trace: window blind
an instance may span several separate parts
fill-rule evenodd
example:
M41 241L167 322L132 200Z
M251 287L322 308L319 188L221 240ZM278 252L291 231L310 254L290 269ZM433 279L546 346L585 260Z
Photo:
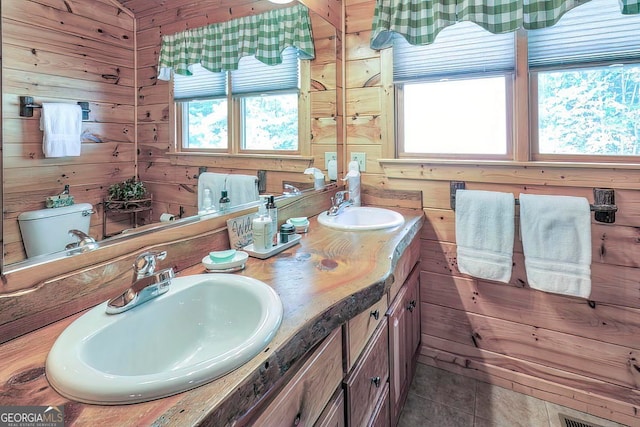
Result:
M515 56L514 41L515 33L493 34L485 30L476 24L466 21L450 26L441 31L432 44L421 46L410 45L401 35L395 35L393 48L394 82L399 83L419 79L428 78L447 77L459 75L497 72L513 70L515 66Z
M192 76L185 76L174 73L174 100L179 101L191 101L197 99L203 99L219 97L224 97L226 94L226 72L210 72L198 64L189 66Z
M568 11L555 26L528 31L529 57L529 64L531 68L573 64L636 60L640 60L640 15L621 15L618 0L592 0L587 3Z
M257 94L265 92L269 92L296 89L299 87L299 76L298 53L297 49L290 47L282 51L282 63L277 65L267 65L259 61L253 56L243 57L240 61L237 70L231 71L232 95L249 94Z
M258 60L253 56L246 56L240 60L238 70L231 71L232 81L232 94L236 95L251 94L297 89L299 85L299 71L298 52L296 48L291 47L282 51L282 63L277 65L267 65ZM226 96L227 79L227 72L210 72L198 64L190 66L191 76L185 76L174 73L174 101L187 101L220 97Z

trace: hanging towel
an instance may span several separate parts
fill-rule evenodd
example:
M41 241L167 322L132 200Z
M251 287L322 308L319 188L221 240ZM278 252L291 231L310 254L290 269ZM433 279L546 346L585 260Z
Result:
M42 108L40 124L40 128L43 132L43 152L46 158L56 157L80 156L81 150L82 110L80 106L76 104L64 103L43 103Z
M259 200L259 194L257 184L257 177L251 175L229 174L227 180L227 184L226 188L228 192L228 195L231 200L230 206L236 206L252 202Z
M531 288L549 292L588 298L591 291L591 219L589 202L584 198L567 196L551 196L520 194L520 217L522 241L528 282Z
M508 283L511 277L514 236L514 226L515 202L513 194L485 191L457 190L456 195L455 225L457 249L457 262L459 271L465 274L484 279Z
M222 190L226 190L231 201L229 206L231 207L259 200L259 195L257 185L257 177L252 175L230 174L225 174L208 172L200 173L198 181L198 207L199 211L203 211L203 199L204 189L208 188L211 192L214 208L219 211L219 201Z

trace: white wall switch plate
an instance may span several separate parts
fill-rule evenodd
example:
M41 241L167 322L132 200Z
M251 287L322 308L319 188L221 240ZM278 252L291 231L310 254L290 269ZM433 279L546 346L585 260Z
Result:
M324 169L327 170L328 170L328 164L329 160L334 159L338 160L337 159L337 152L325 152L325 156Z
M362 152L352 152L351 155L351 161L355 161L354 160L358 162L360 171L362 172L366 171L366 153Z

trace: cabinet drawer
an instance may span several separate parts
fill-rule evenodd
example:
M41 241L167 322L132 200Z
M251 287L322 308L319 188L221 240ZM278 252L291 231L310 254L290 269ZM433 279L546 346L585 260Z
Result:
M348 425L352 427L366 426L371 418L380 398L386 389L389 375L388 350L388 334L386 318L384 318L381 325L375 332L371 340L365 349L362 356L348 377L345 384Z
M327 405L316 423L313 427L345 427L344 398L344 393L341 387L336 392L329 403Z
M388 427L390 420L390 412L389 389L389 385L388 383L385 385L385 389L382 396L379 401L372 418L369 422L368 427Z
M336 389L340 385L342 377L342 344L341 329L337 328L322 342L306 360L301 368L284 388L269 404L262 413L253 420L252 425L263 426L312 425L317 420Z
M375 330L381 323L387 310L387 297L385 294L380 300L368 309L348 321L345 326L345 344L346 350L347 372L351 370L356 361Z

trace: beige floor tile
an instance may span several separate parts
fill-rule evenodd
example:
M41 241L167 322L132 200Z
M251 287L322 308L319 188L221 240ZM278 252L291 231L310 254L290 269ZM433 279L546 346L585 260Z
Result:
M545 402L539 399L499 387L482 382L478 382L476 388L476 409L475 414L478 419L476 425L484 427L549 427L549 422Z
M476 383L475 379L466 377L443 370L422 364L418 364L415 376L411 386L410 391L422 397L447 406L455 408L472 415L474 414Z
M473 415L459 410L455 408L429 400L410 392L407 399L405 406L402 410L398 427L473 427Z

